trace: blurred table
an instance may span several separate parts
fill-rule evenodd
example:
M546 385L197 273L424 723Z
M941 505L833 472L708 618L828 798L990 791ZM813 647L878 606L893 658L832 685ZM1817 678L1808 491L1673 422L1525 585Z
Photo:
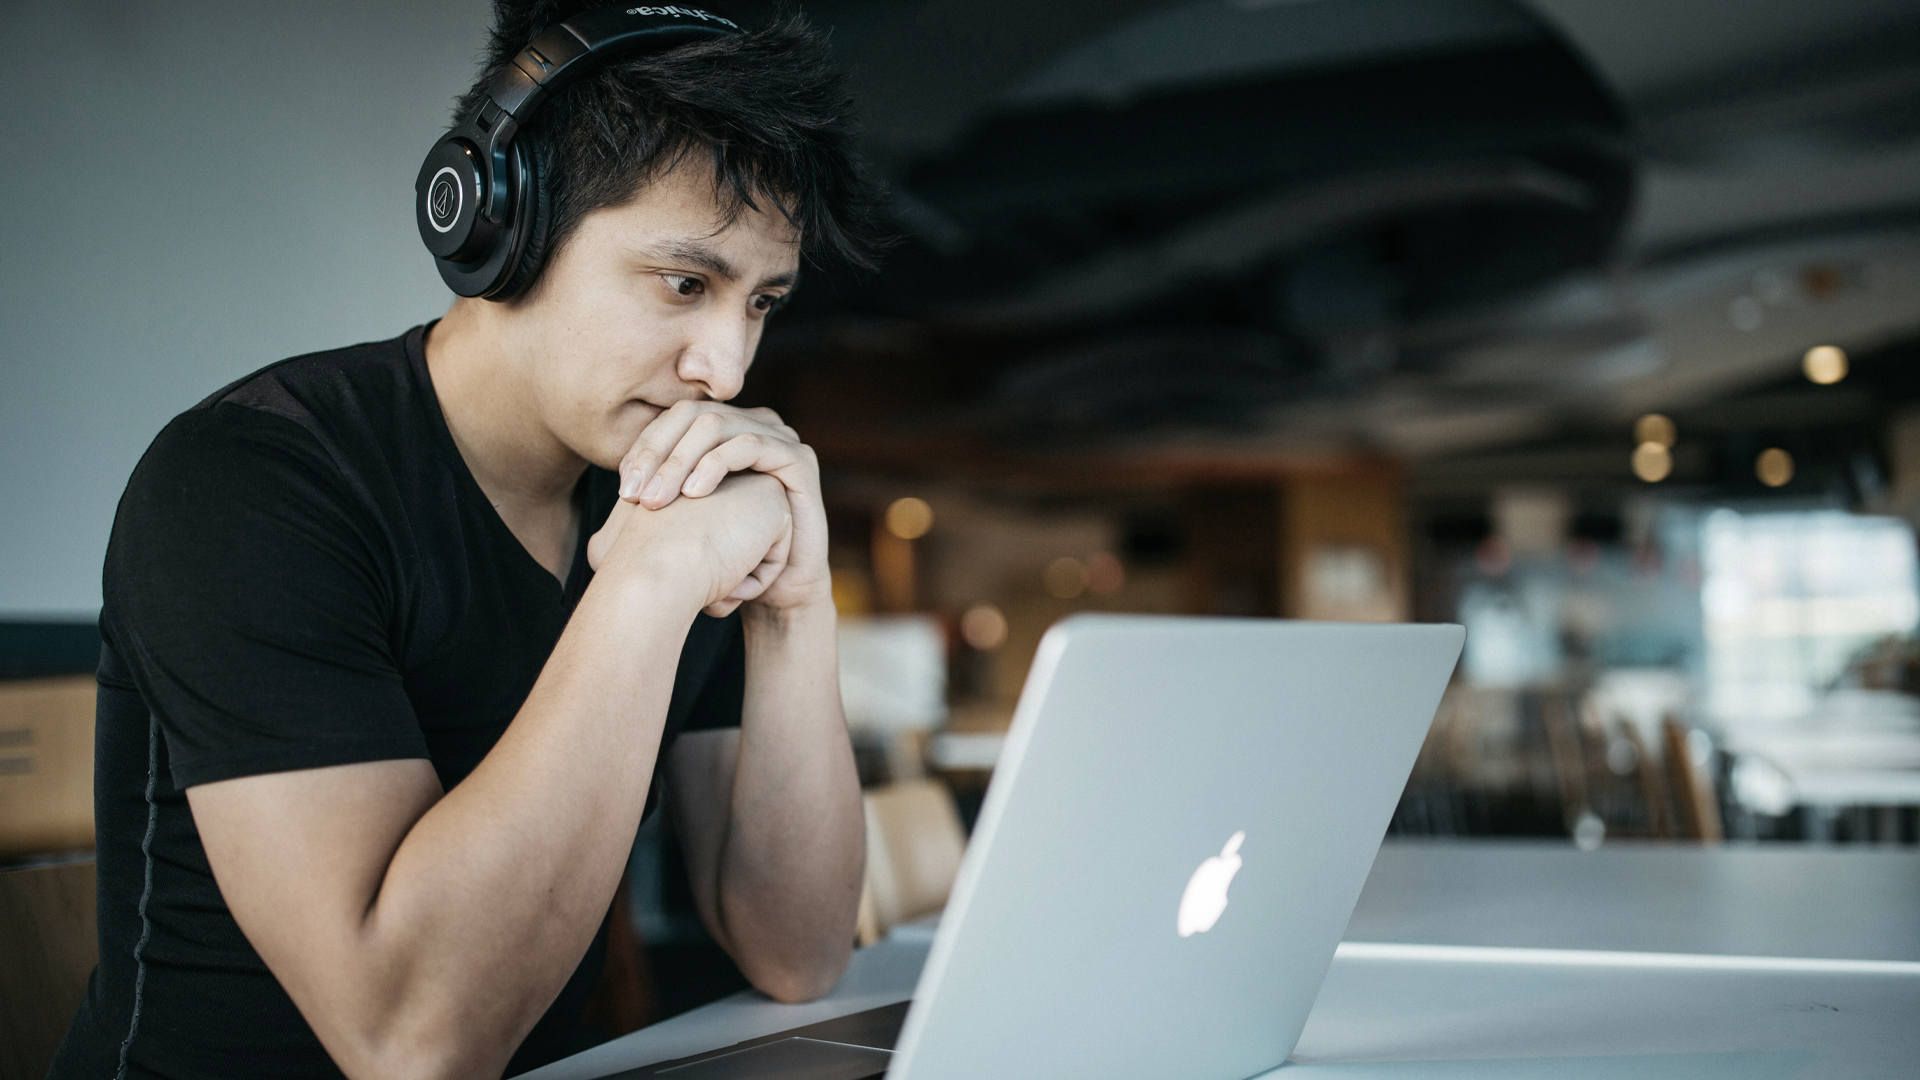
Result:
M1783 789L1774 797L1764 797L1753 808L1774 814L1793 804L1827 812L1847 807L1889 807L1920 806L1920 727L1903 718L1874 724L1846 723L1786 731L1747 733L1727 745L1738 756L1757 759L1778 770ZM1746 802L1742 781L1736 776L1734 793ZM1821 822L1815 821L1815 832L1821 831Z
M1563 845L1398 843L1384 846L1289 1067L1272 1080L1363 1080L1693 1077L1704 1080L1805 1077L1911 1078L1920 1055L1920 854L1875 849L1619 846L1583 853ZM860 952L831 996L804 1006L783 1006L743 993L525 1075L532 1080L592 1080L609 1072L692 1054L909 998L930 938L909 932Z
M1857 769L1853 770L1788 770L1787 774L1793 786L1797 804L1818 807L1839 807L1856 806L1881 807L1920 806L1920 771L1883 769Z

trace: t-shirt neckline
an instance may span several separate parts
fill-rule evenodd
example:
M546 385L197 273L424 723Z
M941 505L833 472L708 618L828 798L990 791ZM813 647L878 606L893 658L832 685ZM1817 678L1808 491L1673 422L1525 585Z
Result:
M587 487L592 471L590 466L577 483L572 496L578 519L573 555L564 581L557 577L534 557L506 524L472 473L452 436L444 415L424 352L424 338L437 323L438 319L412 328L403 339L410 374L416 384L429 416L435 442L464 497L485 509L484 517L498 537L506 541L524 566L535 570L542 580L557 591L564 604L571 609L584 590L589 533Z

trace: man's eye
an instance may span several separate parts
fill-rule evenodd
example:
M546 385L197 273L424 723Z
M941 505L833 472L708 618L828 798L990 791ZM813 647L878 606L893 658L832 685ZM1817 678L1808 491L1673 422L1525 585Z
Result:
M783 307L787 299L786 295L756 294L753 298L752 303L755 311L763 313L770 313L778 310Z
M704 289L704 283L699 279L688 275L661 275L667 286L679 295L689 297L700 294Z

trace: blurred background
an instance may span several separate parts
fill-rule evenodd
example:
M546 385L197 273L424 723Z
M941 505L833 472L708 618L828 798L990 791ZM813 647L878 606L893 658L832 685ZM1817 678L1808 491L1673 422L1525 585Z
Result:
M919 871L905 854L871 897L864 935L937 909L1041 634L1078 610L1466 624L1468 648L1392 825L1400 837L1550 837L1585 848L1646 840L1904 845L1920 842L1920 604L1914 526L1920 515L1920 4L1912 0L968 0L818 0L804 4L850 69L901 245L880 275L815 272L770 329L744 398L777 408L820 451L831 508L845 699L877 834L897 815L956 837ZM99 564L115 501L138 454L169 417L229 380L285 355L397 334L444 311L448 298L415 238L408 200L415 167L471 75L488 13L478 0L289 4L90 2L0 6L21 40L59 42L0 71L11 145L0 257L0 662L20 692L83 694L96 649ZM85 739L54 705L0 724L0 820L53 815L0 856L87 846ZM666 1013L732 988L688 904L672 845L650 824L633 864L633 903ZM749 22L772 4L723 5Z

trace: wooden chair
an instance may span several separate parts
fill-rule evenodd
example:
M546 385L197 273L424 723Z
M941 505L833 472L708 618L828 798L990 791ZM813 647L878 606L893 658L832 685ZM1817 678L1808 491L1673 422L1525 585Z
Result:
M1575 721L1570 703L1550 700L1544 716L1548 739L1570 829L1581 815L1592 814L1604 821L1608 837L1635 839L1686 839L1712 843L1725 839L1710 764L1694 761L1688 728L1672 717L1665 718L1658 741L1651 747L1634 722L1620 715L1599 720L1594 731ZM1608 743L1624 742L1631 750L1632 766L1621 773L1609 760Z
M949 791L937 781L915 780L873 789L865 797L867 863L860 908L857 939L865 946L883 939L893 927L941 911L956 879L966 839Z
M1544 702L1542 718L1561 798L1565 823L1571 835L1583 819L1595 815L1589 797L1588 762L1582 734L1570 703L1564 695L1552 695Z
M1703 761L1695 755L1692 732L1674 716L1666 716L1662 723L1662 738L1668 784L1681 836L1704 843L1724 842L1725 832L1709 753Z
M1625 718L1618 718L1616 722L1619 733L1633 746L1636 765L1634 771L1647 817L1649 834L1656 839L1667 839L1673 836L1671 804L1666 778L1658 764L1659 760L1651 752L1635 723Z
M0 681L0 859L42 856L54 853L89 851L94 847L93 794L93 751L96 684L92 675Z
M97 962L95 864L89 859L70 863L0 871L0 1080L44 1080L57 1048L81 1001L89 975Z
M659 1020L659 996L645 944L634 925L630 885L623 877L608 916L607 952L604 967L584 1010L584 1021L613 1037L619 1037Z

